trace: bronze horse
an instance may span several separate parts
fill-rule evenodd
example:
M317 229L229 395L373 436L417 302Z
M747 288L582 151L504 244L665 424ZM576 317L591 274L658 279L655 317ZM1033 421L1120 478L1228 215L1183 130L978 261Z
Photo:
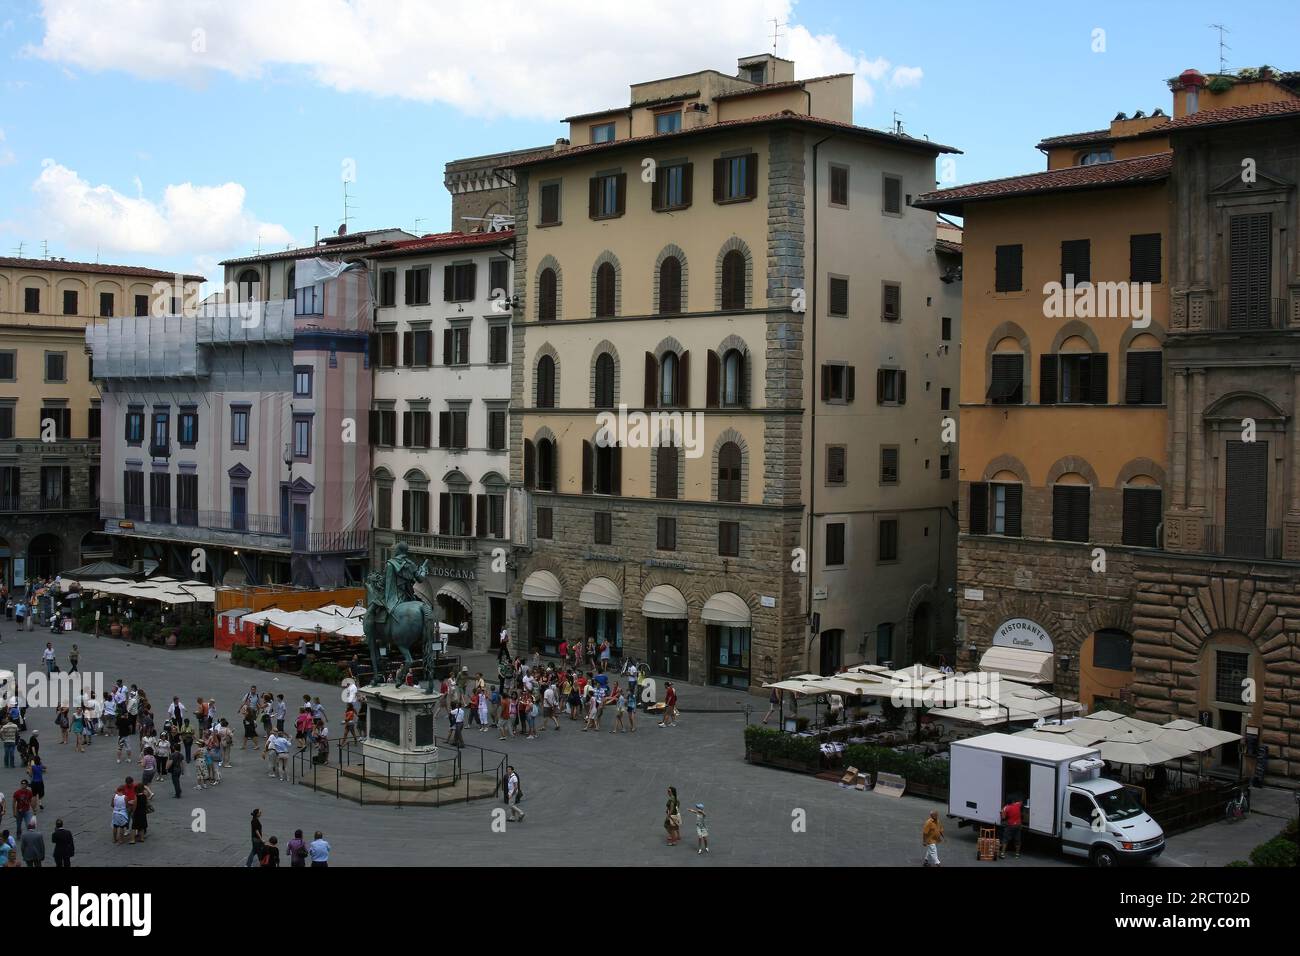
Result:
M414 664L413 648L420 647L424 663L424 691L432 693L434 650L438 637L440 618L438 609L422 600L402 600L390 612L385 609L382 600L376 600L375 595L382 595L384 585L382 573L374 571L366 578L370 601L363 623L363 632L367 640L376 685L381 683L381 673L379 648L381 644L398 647L404 659L393 681L399 687ZM416 577L416 582L424 580L423 567Z

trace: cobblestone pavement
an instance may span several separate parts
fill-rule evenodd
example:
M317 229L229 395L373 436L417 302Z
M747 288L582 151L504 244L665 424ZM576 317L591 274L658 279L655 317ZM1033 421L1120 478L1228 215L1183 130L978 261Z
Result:
M365 807L267 777L263 760L237 751L218 788L196 792L189 774L180 800L173 797L170 781L156 783L157 805L145 844L119 847L111 842L109 801L116 784L139 767L115 764L113 738L100 736L84 755L59 742L51 710L30 710L29 726L39 729L47 772L47 808L37 815L47 835L60 815L76 837L75 865L228 866L242 864L248 852L249 813L261 807L266 836L277 835L282 849L296 828L324 831L333 848L332 865L608 863L646 865L913 865L921 862L920 828L929 810L943 805L917 798L896 799L850 790L814 778L748 765L743 760L744 713L692 711L741 707L762 702L733 691L681 686L683 716L676 728L660 728L644 719L633 734L590 733L564 718L561 732L546 731L536 740L496 741L496 734L467 730L466 743L506 749L524 784L526 818L500 834L492 828L494 800L432 808ZM82 667L111 686L117 678L142 686L159 708L177 694L188 708L199 694L217 699L219 714L230 718L250 684L284 695L291 707L305 692L320 696L336 728L342 706L336 688L236 666L211 649L168 651L80 633L53 637L61 666L73 641L80 645ZM1280 829L1290 796L1276 800L1278 816L1255 815L1234 825L1219 824L1173 838L1158 865L1219 865L1240 857ZM680 847L664 847L662 823L665 787L675 784L686 807L702 801L709 813L712 853L702 858L693 851L694 831L688 814ZM37 671L47 632L17 635L7 621L0 628L0 666L16 671L20 662ZM975 865L975 833L950 826L942 857L948 865ZM1004 861L996 866L1077 864L1030 845L1022 859ZM0 788L8 799L23 773L0 769ZM488 669L494 657L467 655L471 672ZM200 809L206 814L206 831L194 832L193 812ZM800 809L807 830L795 833Z

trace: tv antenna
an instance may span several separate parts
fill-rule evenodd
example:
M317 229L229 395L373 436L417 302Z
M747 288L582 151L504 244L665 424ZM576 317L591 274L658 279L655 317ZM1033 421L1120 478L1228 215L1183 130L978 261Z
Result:
M1224 42L1224 35L1231 32L1225 25L1217 23L1208 25L1210 28L1218 31L1219 38L1218 42L1219 48L1219 74L1222 75L1227 72L1225 51L1232 49Z
M17 258L23 258L24 241L20 241L15 249L15 253Z
M343 185L343 225L345 228L341 234L346 234L346 228L351 218L350 213L353 208L357 208L351 202L348 189L349 185L349 181L344 178Z
M778 38L785 35L780 32L780 28L787 24L780 22L777 18L773 17L768 21L773 25L772 44L773 56L777 55L777 46Z
M901 114L896 109L893 113L893 133L899 136L903 135L903 122Z
M42 240L42 258L47 260L50 258L48 244L48 240Z
M418 216L414 221L414 228L413 230L414 234L419 235L420 233L420 223L426 220Z

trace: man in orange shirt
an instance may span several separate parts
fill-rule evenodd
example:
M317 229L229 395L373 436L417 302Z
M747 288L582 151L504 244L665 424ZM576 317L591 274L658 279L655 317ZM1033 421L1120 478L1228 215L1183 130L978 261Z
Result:
M1014 798L1003 807L1001 814L1004 826L1003 835L1000 847L1000 857L1005 859L1005 854L1008 844L1014 843L1016 859L1020 857L1022 834L1023 804L1018 798Z

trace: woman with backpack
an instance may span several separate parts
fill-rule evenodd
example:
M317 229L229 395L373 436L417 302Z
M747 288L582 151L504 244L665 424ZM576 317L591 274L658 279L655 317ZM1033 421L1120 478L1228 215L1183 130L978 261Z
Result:
M68 737L70 725L69 711L67 706L61 706L57 709L55 723L61 732L60 744L66 744L68 741Z
M291 867L305 867L307 862L308 854L307 844L304 842L301 828L294 831L294 838L288 843L287 850Z

